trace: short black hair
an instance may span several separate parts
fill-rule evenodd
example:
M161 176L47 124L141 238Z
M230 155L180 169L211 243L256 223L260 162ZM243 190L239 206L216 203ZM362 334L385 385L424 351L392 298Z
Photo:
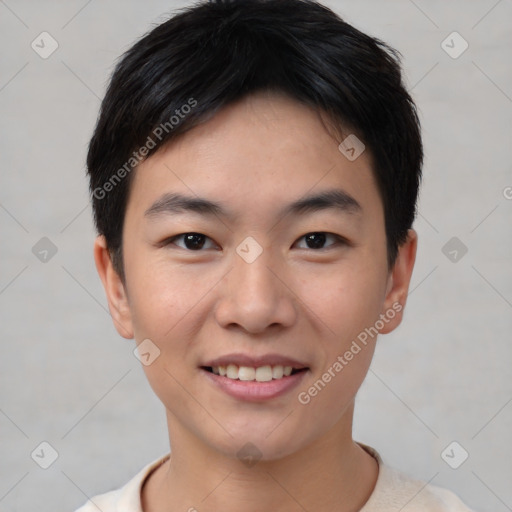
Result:
M258 91L280 92L327 115L338 127L350 130L364 143L372 158L372 167L384 208L388 267L391 268L415 218L417 197L422 174L423 150L420 125L416 107L402 80L400 53L382 41L363 33L344 21L329 8L313 0L214 0L199 2L175 12L171 18L155 27L123 54L115 68L102 103L96 127L89 145L87 162L96 228L104 236L116 270L123 280L122 232L133 169L167 143L199 124L209 119L224 106Z

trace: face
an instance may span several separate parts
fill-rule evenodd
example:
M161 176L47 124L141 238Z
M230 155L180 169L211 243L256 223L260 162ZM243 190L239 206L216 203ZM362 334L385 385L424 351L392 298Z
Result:
M343 155L316 112L285 97L258 93L229 106L205 124L198 126L141 164L134 175L124 223L123 248L126 281L123 285L113 270L101 239L97 240L96 259L108 295L111 312L120 333L142 344L148 380L167 410L172 444L172 432L186 432L191 440L230 457L249 441L269 460L292 454L315 442L346 421L356 393L367 372L375 346L376 331L389 332L399 324L415 255L415 237L401 249L394 270L388 270L383 207L372 172L368 150L352 162Z

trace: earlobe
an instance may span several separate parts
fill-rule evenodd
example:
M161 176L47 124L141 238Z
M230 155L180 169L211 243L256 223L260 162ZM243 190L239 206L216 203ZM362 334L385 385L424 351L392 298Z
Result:
M121 336L127 339L131 339L134 337L130 310L125 287L120 277L114 268L109 250L104 236L101 235L96 238L94 246L94 257L97 270L103 284L107 297L110 313L116 329Z
M407 240L399 248L396 260L388 279L386 295L382 312L388 320L385 324L384 328L380 330L381 335L391 332L401 323L409 289L410 280L414 266L416 256L418 235L415 230L409 228Z

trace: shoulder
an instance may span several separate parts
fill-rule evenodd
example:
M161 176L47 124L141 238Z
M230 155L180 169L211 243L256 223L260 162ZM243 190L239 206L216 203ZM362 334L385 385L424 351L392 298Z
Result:
M361 512L397 512L403 510L410 512L472 512L457 495L450 491L413 478L383 463L378 453L372 448L364 446L366 450L376 458L379 464L379 473L376 485L372 494Z
M74 512L98 512L99 509L102 512L142 512L141 503L141 490L144 483L147 478L152 472L169 458L169 454L152 462L144 467L129 481L121 488L90 498L84 505Z
M446 489L418 480L412 478L395 469L385 466L382 468L388 488L388 493L394 494L395 498L403 502L402 506L407 505L407 510L411 512L472 512L461 500L457 495Z

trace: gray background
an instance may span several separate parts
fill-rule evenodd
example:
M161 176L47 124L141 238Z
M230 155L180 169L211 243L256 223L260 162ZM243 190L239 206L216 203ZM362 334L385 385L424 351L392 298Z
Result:
M0 189L1 264L0 279L1 350L0 365L0 511L72 511L90 496L122 485L144 465L169 450L163 409L148 386L139 363L133 354L134 342L120 338L112 325L92 255L94 234L84 168L86 148L114 60L137 38L186 1L46 1L0 0L0 88L2 185ZM359 395L354 431L355 438L377 448L386 462L417 477L454 490L475 510L512 511L512 341L512 235L512 142L511 0L441 1L351 1L331 0L326 3L358 28L388 42L403 53L406 78L420 109L426 153L425 174L418 217L419 251L403 325L392 334L381 337L372 367ZM48 59L42 59L30 46L42 31L48 31L60 46ZM454 439L470 454L458 469L450 468L440 455ZM59 452L56 461L45 471L30 456L43 440ZM449 57L440 44L455 30L470 44L459 58ZM31 250L45 236L57 247L57 253L43 262ZM443 246L455 236L459 258L454 262L443 253ZM40 464L50 461L51 452L43 447L33 456ZM454 52L461 49L460 41L447 39ZM462 454L459 448L449 454L456 460ZM462 257L461 243L469 250Z

